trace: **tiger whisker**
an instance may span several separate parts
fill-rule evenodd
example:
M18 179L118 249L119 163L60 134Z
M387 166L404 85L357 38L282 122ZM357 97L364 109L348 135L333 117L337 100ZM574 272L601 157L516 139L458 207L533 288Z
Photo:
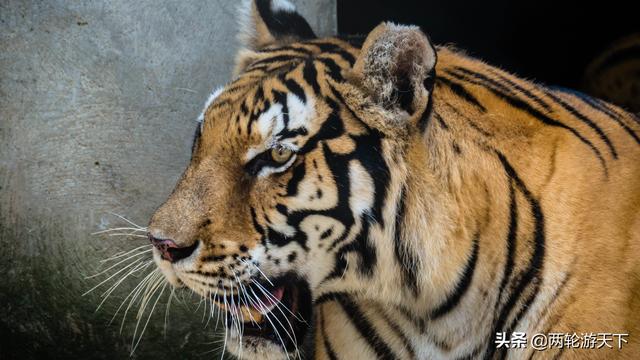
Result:
M297 349L297 342L295 339L295 331L293 335L293 336L285 329L284 325L280 322L278 318L274 316L275 321L281 326L289 338L293 342L296 347L296 351ZM286 348L285 344L280 335L279 332L269 317L269 313L265 313L264 315L267 320L269 321L281 342L283 346L283 348ZM268 308L260 299L255 293L252 288L250 289L257 301L261 303L261 305L265 307L263 308ZM286 315L285 318L286 320ZM287 357L288 359L288 354Z
M264 273L258 266L251 262L246 261L241 259L240 261L246 265L253 266L265 279L269 284L273 286L274 285L270 279Z
M129 230L135 232L145 232L148 230L145 228L125 227L118 227L114 228L109 228L104 230L98 231L91 233L91 235L97 235L110 232L116 231L120 231Z
M114 273L110 276L93 287L81 295L85 296L104 284L105 283L120 273L124 271L137 263L136 261L132 261L132 262Z
M164 337L166 340L167 332L167 325L168 321L167 321L171 303L172 300L175 292L176 287L171 287L171 289L165 310L164 323L164 329L163 334L164 332Z
M146 227L143 227L137 224L123 216L114 212L108 212L111 214L125 221L135 227L141 229L146 229Z
M135 287L121 303L109 322L109 324L111 324L127 300L133 293L137 287L142 285L144 283L145 279L149 278L154 271L151 271L151 273L147 274L139 284ZM153 264L153 260L147 260L145 264L141 270L142 270L146 269L149 265Z
M100 263L108 262L128 255L134 252L139 251L139 249L145 248L149 248L150 249L152 245L150 244L147 244L140 246L133 249L125 252L121 252L117 253L110 257L106 259L101 260Z
M153 262L149 261L147 262L140 260L138 264L113 285L111 287L101 294L101 296L103 299L98 306L95 311L96 312L98 311L110 296L119 286L122 283L130 276L135 273L149 266Z
M224 311L224 320L225 324L224 339L223 346L221 354L221 360L224 358L224 354L226 350L227 342L227 337L228 331L226 327L228 313L230 313L228 311ZM226 291L227 290L223 289L223 299L225 307L225 309L229 307L228 306L226 298Z
M148 236L144 235L140 235L132 233L114 233L110 234L105 235L111 237L116 236L122 236L133 237L148 238Z
M112 319L113 320L120 310L120 309L129 298L129 302L124 312L120 328L120 332L121 334L123 329L125 320L130 309L133 305L136 300L142 292L146 287L148 283L155 281L160 274L161 277L160 269L156 268L143 279L132 291L123 301L121 305Z
M150 248L149 250L143 251L130 256L112 265L100 272L96 274L85 277L85 279L91 279L97 277L106 273L110 270L119 265L127 261L140 256L152 250ZM98 284L101 285L102 283Z
M146 321L135 345L132 349L130 355L133 355L143 336L159 300L162 296L165 290L168 283L161 278L160 280L163 284L161 290L154 303L150 311ZM153 293L157 292L157 288L156 288ZM134 333L134 340L135 338L135 331ZM137 324L136 326L136 331L137 329Z
M245 305L248 309L250 306L247 301L251 298L250 297L247 291L245 286L242 283L236 274L234 270L232 270L232 273L238 284L241 291L242 291L241 300L244 300ZM260 328L259 324L258 323L253 317L250 311L248 313L250 320Z
M252 279L251 281L260 289L262 290L260 291L266 294L264 295L270 299L270 300L274 302L277 307L281 307L298 320L306 324L306 320L305 322L299 315L292 312L286 305L282 304L282 302L274 297L273 296L273 295L258 282Z

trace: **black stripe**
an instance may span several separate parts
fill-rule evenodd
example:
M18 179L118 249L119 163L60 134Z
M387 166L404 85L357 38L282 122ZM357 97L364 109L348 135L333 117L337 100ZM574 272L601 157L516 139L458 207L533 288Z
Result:
M326 331L324 313L323 309L320 309L320 315L319 313L320 323L320 327L323 339L323 344L328 356L330 360L337 360L337 357L335 352L333 349L332 345L330 344L328 335Z
M512 180L509 178L509 196L510 200L509 211L509 225L506 243L506 258L502 278L499 289L494 311L496 311L501 303L503 293L513 271L518 227L518 206L515 191Z
M617 153L613 145L610 140L606 135L601 128L590 119L566 102L555 95L551 92L546 92L546 95L553 100L572 115L580 120L586 124L594 130L603 141L607 144L614 159L617 159Z
M327 292L317 297L313 302L313 304L317 306L331 301L337 301L339 297L348 297L348 294L343 292Z
M333 59L327 58L319 58L318 61L322 63L328 70L327 75L337 82L342 82L344 79L341 73L342 69L336 63Z
M296 55L291 55L288 54L284 55L278 55L265 58L253 62L247 67L246 71L251 71L280 62L285 62L298 61L304 58L304 57Z
M191 160L193 160L194 153L201 137L201 129L203 124L199 122L198 121L196 128L193 138L191 149Z
M255 230L260 234L261 238L260 242L264 245L265 244L266 236L266 232L263 226L260 225L257 220L257 216L254 208L250 206L250 213L252 221L252 224Z
M503 75L498 73L495 69L489 69L493 74L497 76L503 81L517 91L518 91L525 95L525 96L539 105L549 112L552 111L551 107L541 98L529 90L521 86L512 80L507 77Z
M440 114L436 112L434 112L434 117L442 128L445 130L449 130L449 126L444 122L444 120Z
M304 56L304 55L308 56L313 55L311 51L303 47L298 46L297 47L295 43L293 44L276 47L270 47L265 49L261 49L257 51L260 53L275 53L287 51L298 52L300 56Z
M451 75L464 81L469 81L483 87L493 93L494 95L520 110L535 118L545 124L551 126L563 128L569 131L592 150L602 165L607 175L608 175L608 170L605 162L599 149L594 146L593 143L580 134L577 130L561 122L550 117L536 109L526 102L519 98L510 96L491 86L484 86L455 73L450 73Z
M556 287L556 289L551 297L548 304L544 308L542 314L538 318L538 322L535 324L534 329L538 329L538 327L541 321L545 320L546 316L551 309L553 304L561 297L564 290L568 282L572 277L572 273L568 272L564 274L563 279L560 284ZM549 326L543 333L547 334L550 330ZM551 327L556 324L550 324Z
M613 120L621 127L640 145L640 137L636 134L634 130L632 129L621 120L622 116L614 112L598 100L591 97L585 94L575 91L566 91L563 89L559 91L569 94L581 100L586 104L592 108L604 114L609 118Z
M336 44L317 41L314 41L307 44L317 46L322 52L327 53L333 54L339 56L344 60L349 63L350 66L353 66L355 62L355 57L350 53L343 48Z
M445 101L443 101L443 104L449 108L460 118L465 120L472 128L482 134L483 136L487 137L491 137L494 135L493 134L482 128L475 122L470 118L457 109L457 108Z
M518 94L509 88L505 85L495 80L490 78L483 74L458 66L451 69L444 70L450 75L454 76L459 79L473 82L473 83L487 87L491 86L500 90L512 96L517 96ZM477 79L475 81L468 79L467 76L471 76ZM465 74L460 76L460 73Z
M446 314L456 307L470 286L476 266L478 256L480 231L478 231L473 237L471 255L466 263L464 271L453 291L444 302L431 312L430 317L434 320Z
M306 95L302 87L295 80L291 79L287 79L283 81L284 85L287 87L287 90L297 96L302 102L306 103L307 101Z
M415 350L410 340L402 330L399 325L392 320L382 308L378 308L377 313L381 315L383 319L400 340L402 341L404 349L408 352L411 359L416 359Z
M311 86L316 94L321 95L320 88L317 79L317 71L314 62L311 60L305 62L303 70L303 77L306 82Z
M423 83L423 85L428 92L427 106L422 114L420 119L418 123L420 130L424 132L428 124L430 119L433 112L433 90L435 82L436 76L435 67L428 76ZM442 119L439 120L442 121Z
M404 187L400 193L400 198L397 205L395 226L394 251L397 263L401 270L404 283L405 283L416 298L419 294L417 276L418 266L420 262L417 256L403 243L402 232L405 212L406 210L405 202L406 194L406 190Z
M451 89L456 95L464 99L468 102L472 104L482 112L486 112L486 108L470 93L460 84L453 81L449 79L441 77L436 77L436 83L440 83L445 85Z
M522 305L520 310L508 328L514 329L526 311L530 309L530 305L535 299L538 293L540 284L540 276L544 265L545 245L545 237L544 216L539 203L534 197L504 155L500 152L496 150L496 154L500 161L507 175L520 191L528 202L531 208L531 213L534 219L534 228L533 239L534 243L533 250L529 263L513 287L510 295L502 308L498 317L495 321L493 330L490 336L489 343L495 343L495 334L504 330L503 328L510 314L515 310L518 300L524 294L526 287L533 283L534 287L530 292L529 296ZM496 351L499 350L504 355L505 349L498 349L490 345L485 352L484 359L491 359Z
M292 176L287 185L286 191L288 197L293 197L297 196L298 192L298 186L304 178L306 174L306 167L302 164L294 167L292 172Z
M373 325L369 321L364 313L360 309L357 304L352 301L348 296L338 296L336 299L342 307L344 312L360 334L361 338L366 341L376 354L379 359L393 360L398 359L389 346L385 343L383 338L379 335Z

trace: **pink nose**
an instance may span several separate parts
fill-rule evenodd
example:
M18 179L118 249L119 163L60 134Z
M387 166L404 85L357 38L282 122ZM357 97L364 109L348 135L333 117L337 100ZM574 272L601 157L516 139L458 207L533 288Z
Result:
M173 263L190 256L198 246L197 240L193 245L189 246L183 247L178 246L173 240L169 239L159 239L155 237L150 234L148 234L149 239L153 246L158 249L162 258Z

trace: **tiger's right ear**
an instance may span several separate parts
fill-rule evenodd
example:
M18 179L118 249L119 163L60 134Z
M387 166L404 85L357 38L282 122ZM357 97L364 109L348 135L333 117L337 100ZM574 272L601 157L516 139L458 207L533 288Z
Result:
M283 46L294 42L316 38L316 36L308 23L296 10L295 6L287 0L243 0L240 9L240 32L238 36L241 43L241 47L236 60L236 74L244 68L255 58L251 55L269 46Z
M374 103L386 109L406 111L410 115L418 113L425 109L429 103L435 77L435 67L437 59L436 51L429 39L417 26L407 26L390 23L382 23L373 30L367 37L354 66L348 77L366 93Z

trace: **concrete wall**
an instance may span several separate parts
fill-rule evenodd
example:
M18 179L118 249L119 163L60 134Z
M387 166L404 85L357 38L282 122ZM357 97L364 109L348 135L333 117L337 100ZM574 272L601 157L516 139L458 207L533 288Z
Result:
M144 226L153 210L165 199L188 161L194 121L210 89L228 81L236 48L235 1L126 0L96 1L50 0L1 0L0 13L0 358L128 358L136 319L130 314L120 335L120 317L109 327L107 322L139 278L124 283L98 312L94 311L106 286L84 297L80 295L106 277L84 278L95 273L99 261L117 252L147 243L144 238L93 236L89 233L127 223L109 212L120 214ZM172 302L165 335L164 320L167 292L159 301L135 358L191 358L220 347L214 342L212 324L204 328L202 307L194 314L196 298ZM319 34L336 33L335 0L299 0L296 5Z

